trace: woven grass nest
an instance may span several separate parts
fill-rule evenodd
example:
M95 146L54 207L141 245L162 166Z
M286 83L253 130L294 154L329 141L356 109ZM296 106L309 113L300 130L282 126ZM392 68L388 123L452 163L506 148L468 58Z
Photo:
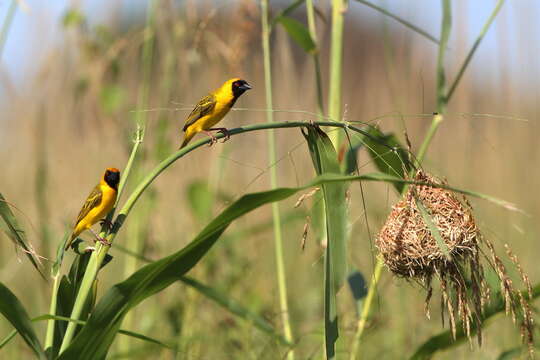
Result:
M531 311L520 291L516 292L503 263L488 240L482 237L473 217L472 208L465 197L446 189L447 183L419 170L414 179L417 185L411 185L403 198L394 205L376 240L376 244L387 266L396 276L421 283L427 292L425 306L426 314L429 319L429 303L433 292L432 283L433 277L437 278L440 285L443 323L446 308L452 333L456 338L456 326L458 319L466 335L471 339L471 325L480 325L482 312L490 297L490 290L484 278L483 263L493 267L500 280L500 292L505 300L506 310L515 320L519 314L523 340L532 350L532 334L533 328ZM515 255L506 247L508 256L516 266L531 296L529 279L522 269ZM481 327L477 326L478 343L482 341ZM487 251L483 251L483 246L487 247Z

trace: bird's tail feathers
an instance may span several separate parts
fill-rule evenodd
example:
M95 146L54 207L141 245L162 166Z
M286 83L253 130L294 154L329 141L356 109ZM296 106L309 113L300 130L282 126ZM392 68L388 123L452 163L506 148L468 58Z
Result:
M70 236L70 238L67 243L65 249L65 251L67 251L71 245L73 241L73 240L77 238L78 234L77 235L74 231Z
M190 141L193 137L194 137L195 133L192 133L186 132L186 134L183 141L181 146L178 148L180 149L184 148Z

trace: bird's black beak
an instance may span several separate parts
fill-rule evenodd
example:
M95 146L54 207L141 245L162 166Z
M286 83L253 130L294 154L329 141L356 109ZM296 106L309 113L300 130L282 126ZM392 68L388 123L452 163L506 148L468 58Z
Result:
M246 82L242 84L239 87L240 90L245 91L252 89L252 87Z

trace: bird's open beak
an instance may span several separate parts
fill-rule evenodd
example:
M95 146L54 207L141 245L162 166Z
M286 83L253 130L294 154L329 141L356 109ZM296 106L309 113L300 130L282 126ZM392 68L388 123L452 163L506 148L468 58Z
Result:
M240 89L244 91L246 91L252 89L252 87L247 83L245 83L241 85L240 84L239 89Z

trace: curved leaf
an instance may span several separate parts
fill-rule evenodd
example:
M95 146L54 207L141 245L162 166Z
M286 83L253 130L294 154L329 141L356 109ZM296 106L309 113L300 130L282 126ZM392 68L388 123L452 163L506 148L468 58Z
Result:
M387 10L369 2L365 0L356 0L356 1L365 5L391 18L417 33L423 36L434 43L439 45L439 40L422 29L415 25L395 15Z
M394 134L386 134L374 127L371 127L368 132L372 136L364 136L364 141L369 153L378 169L382 172L389 175L405 178L405 170L410 172L410 166L408 160L408 153L399 142ZM399 193L401 193L405 184L401 183L394 183L394 186Z
M28 243L24 230L23 230L9 206L3 195L0 192L0 229L4 231L9 238L13 241L16 246L22 248L24 252L34 267L39 273L43 279L46 279L39 265L39 260L35 252Z
M290 36L298 45L302 47L305 52L310 53L314 53L316 50L316 45L311 36L306 26L297 20L293 18L285 16L280 16L277 20L285 29Z
M155 339L142 334L130 331L124 330L119 330L119 334L121 334L135 338L158 345L164 347L169 348L173 348L173 345L167 344ZM75 322L81 325L87 324L86 322L81 320L77 320L71 319L67 317L45 314L32 319L31 320L32 322L53 320L67 322ZM6 344L16 335L17 331L15 330L4 338L0 343L0 349Z
M24 340L30 347L39 359L46 359L46 357L40 342L35 333L28 315L23 306L14 294L2 283L0 283L0 312L15 328Z
M304 0L297 0L292 3L286 8L279 13L276 17L272 19L269 25L272 29L274 27L281 17L287 16L291 13L303 3L306 1Z
M347 239L347 220L346 193L348 186L345 182L323 184L324 212L326 227L327 243L325 257L324 301L325 335L325 345L327 358L333 358L335 354L335 345L339 336L339 331L336 298L336 294L344 283L347 271L346 243ZM337 154L333 145L326 133L316 126L307 127L307 133L302 132L307 142L317 175L330 174L342 174Z

